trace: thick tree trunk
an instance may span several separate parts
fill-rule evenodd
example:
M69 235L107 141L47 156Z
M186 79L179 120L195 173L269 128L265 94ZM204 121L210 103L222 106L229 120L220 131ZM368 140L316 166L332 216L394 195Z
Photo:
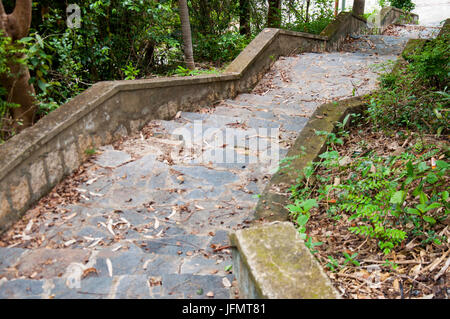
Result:
M181 23L183 38L183 42L185 61L187 68L191 70L195 70L195 65L193 55L192 39L191 32L189 17L189 13L187 4L187 0L179 0L179 6Z
M358 16L362 16L364 13L365 4L365 0L354 0L353 9L353 14L354 14Z
M239 5L240 3L240 34L243 35L247 35L247 36L251 35L250 18L250 0L240 0Z
M19 130L32 125L36 108L35 93L33 85L29 84L30 74L28 68L22 64L12 63L9 66L11 75L3 74L0 75L0 84L8 91L8 101L20 105L20 107L11 109L11 113L16 123L21 122L22 126L15 126ZM28 35L31 22L32 4L32 0L16 0L15 8L11 14L6 14L1 0L0 1L0 29L4 30L4 35L10 37L13 42L18 40Z
M269 6L268 13L267 26L270 27L276 28L280 27L281 23L281 0L269 0Z

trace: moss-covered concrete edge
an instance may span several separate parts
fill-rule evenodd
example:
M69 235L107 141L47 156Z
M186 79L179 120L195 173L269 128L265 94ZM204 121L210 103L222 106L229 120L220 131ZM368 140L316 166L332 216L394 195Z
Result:
M255 217L255 223L263 221L286 221L290 217L285 207L288 203L289 199L289 188L293 185L297 183L298 179L302 176L300 172L311 162L317 160L318 156L326 149L326 137L322 135L317 135L316 131L323 131L332 132L336 130L336 123L341 121L350 113L358 113L362 111L365 104L360 96L349 99L323 104L317 108L303 130L301 131L294 144L289 150L286 158L291 159L290 164L287 168L281 169L274 174L261 195L256 208Z
M396 62L392 71L392 73L396 73L406 64L410 57L416 54L420 53L420 52L430 40L428 39L409 39L404 49ZM448 37L450 34L450 17L444 23L437 37L437 38Z
M238 281L242 297L254 299L264 298L335 299L340 297L322 268L306 248L302 240L297 239L298 235L292 223L288 222L289 212L285 207L289 202L289 189L301 176L300 172L311 162L316 160L326 147L326 137L317 135L315 131L325 131L332 132L336 130L336 123L343 120L348 114L362 112L365 104L361 97L356 97L345 100L324 104L318 107L288 152L286 158L292 158L288 169L281 169L274 174L260 197L255 212L255 218L250 228L229 233L229 237L233 250L233 269ZM286 282L280 286L276 281L287 277L281 275L282 270L279 266L273 267L274 260L274 253L280 261L279 252L283 248L291 251L282 252L286 259L282 259L282 264L287 267L286 272L295 267L292 263L304 265L308 263L310 271L305 275L294 275L288 276L292 282ZM286 224L284 230L280 232L277 228L278 223ZM263 236L273 235L263 243L259 243ZM262 227L267 227L263 233Z
M445 35L449 36L450 34L450 18L448 18L444 23L438 35L438 37L441 37Z
M337 299L341 297L328 278L321 266L309 252L292 223L288 222L273 222L251 228L237 231L230 234L230 240L233 247L233 271L240 283L240 297L248 299Z

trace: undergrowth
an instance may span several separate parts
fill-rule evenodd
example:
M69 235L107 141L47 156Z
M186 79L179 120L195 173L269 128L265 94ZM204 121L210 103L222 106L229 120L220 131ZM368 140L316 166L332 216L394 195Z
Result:
M371 96L368 115L371 119L374 126L386 130L394 130L398 128L404 128L425 133L444 135L448 133L450 104L449 80L450 70L450 55L449 34L427 42L423 47L412 54L403 56L404 62L398 64L392 73L387 73L380 77L381 86L380 90Z
M380 250L386 254L406 240L416 237L425 243L432 241L439 246L445 239L435 235L434 227L447 219L450 211L448 184L448 148L441 148L437 145L425 145L419 148L415 146L399 155L382 156L373 150L368 150L362 154L353 154L353 158L340 156L335 146L342 145L349 132L342 130L338 133L316 132L320 135L327 135L328 150L319 156L320 161L314 162L305 168L299 178L298 183L291 188L292 204L288 206L292 219L297 226L299 232L310 248L315 247L306 234L306 224L312 212L321 209L326 211L330 219L340 219L345 215L348 222L348 231L366 238L376 240Z

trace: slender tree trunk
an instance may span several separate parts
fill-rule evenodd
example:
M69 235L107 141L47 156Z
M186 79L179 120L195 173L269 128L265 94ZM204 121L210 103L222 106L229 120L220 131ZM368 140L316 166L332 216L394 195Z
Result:
M269 6L268 13L267 26L270 27L276 28L280 27L281 23L281 4L282 0L269 0Z
M309 21L309 14L310 4L310 0L307 0L306 3L306 13L305 22L308 23Z
M354 0L353 9L353 14L354 14L358 16L362 16L364 13L365 4L365 0Z
M247 35L247 36L251 35L250 18L250 0L239 0L240 10L240 34L243 35Z
M183 43L185 59L185 62L188 69L193 70L195 69L195 65L193 55L192 38L189 17L189 13L187 4L187 0L179 0L179 6L181 23L183 38Z
M11 109L11 113L14 120L22 122L22 126L15 126L19 130L32 125L36 108L35 93L33 85L29 84L30 74L27 67L18 63L11 63L9 66L10 70L10 74L0 74L0 84L8 91L8 101L20 105L20 107ZM32 4L32 0L16 0L15 8L11 14L6 14L1 0L0 1L0 29L4 30L4 35L10 37L14 42L28 35L31 22Z

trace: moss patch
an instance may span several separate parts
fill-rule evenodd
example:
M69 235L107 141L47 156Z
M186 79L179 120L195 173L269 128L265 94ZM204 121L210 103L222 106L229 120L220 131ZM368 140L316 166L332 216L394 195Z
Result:
M320 266L304 245L303 241L299 237L291 222L273 223L238 231L230 235L230 239L233 245L237 247L243 259L243 263L247 266L253 279L256 290L260 298L281 299L330 299L339 298L339 295L333 287Z

